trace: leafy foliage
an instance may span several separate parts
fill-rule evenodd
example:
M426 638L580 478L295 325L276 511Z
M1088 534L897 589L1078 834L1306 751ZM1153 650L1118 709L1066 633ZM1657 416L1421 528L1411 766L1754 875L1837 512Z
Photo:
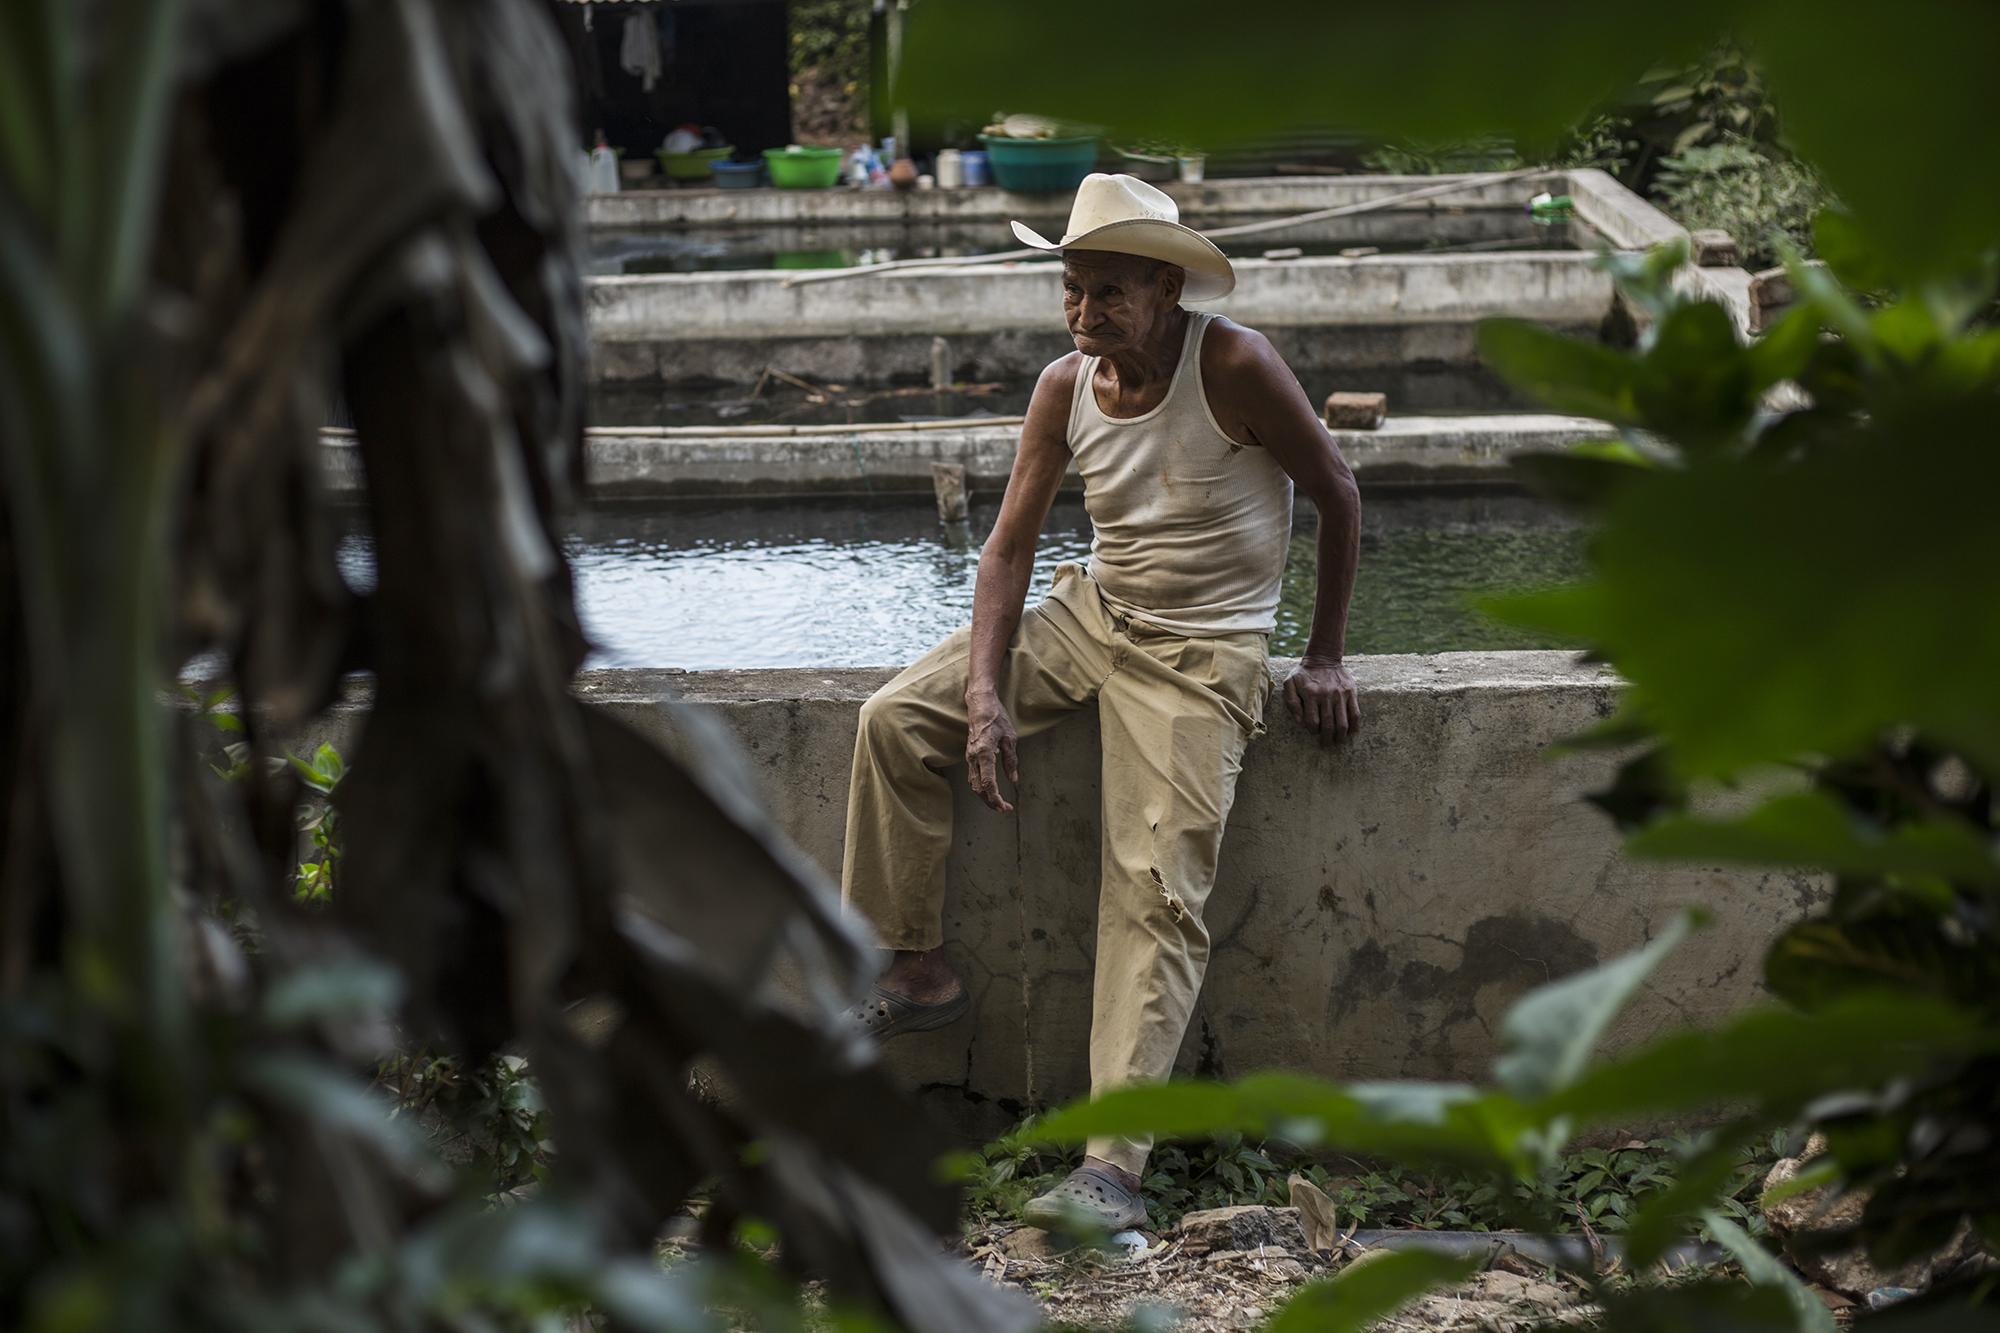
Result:
M1395 141L1374 148L1362 156L1362 164L1368 171L1398 175L1417 175L1512 170L1529 164L1519 148L1505 136L1489 135L1439 141ZM1592 168L1622 175L1636 144L1626 137L1630 127L1624 118L1609 114L1593 116L1575 128L1565 131L1548 151L1537 155L1537 160L1559 169Z
M1723 41L1688 63L1651 69L1618 102L1641 146L1627 184L1644 189L1658 161L1733 137L1771 150L1778 147L1780 127L1777 112L1758 64L1738 42Z
M1211 1138L1158 1144L1149 1160L1144 1186L1151 1224L1164 1230L1189 1211L1247 1204L1282 1205L1289 1201L1289 1177L1299 1173L1330 1196L1342 1221L1373 1229L1486 1231L1514 1228L1527 1218L1558 1234L1588 1228L1609 1233L1624 1231L1646 1201L1681 1182L1685 1168L1714 1146L1707 1137L1662 1137L1564 1153L1551 1169L1528 1180L1500 1181L1485 1175L1410 1169L1389 1161L1320 1155L1304 1161L1295 1145L1251 1141L1238 1131L1222 1131ZM1078 1163L1078 1151L1039 1144L1035 1121L1018 1126L1007 1138L956 1164L967 1184L968 1217L975 1222L1016 1215L1022 1203L1054 1185ZM1726 1141L1722 1179L1700 1197L1756 1235L1765 1227L1756 1205L1763 1176L1783 1151L1786 1135L1776 1131L1752 1142Z
M1779 261L1777 236L1783 236L1797 252L1811 253L1813 218L1834 202L1818 174L1809 165L1760 146L1740 135L1726 134L1713 143L1692 147L1662 160L1653 193L1663 209L1688 228L1719 228L1736 238L1748 268L1767 269Z
M1929 275L1958 272L1990 246L2000 218L2000 147L1991 135L1989 52L2000 47L2000 10L1942 0L1914 0L1889 14L1863 0L1699 0L1648 13L1641 36L1582 0L1551 0L1527 23L1510 7L1455 0L1412 13L1392 7L1327 6L1312 0L1283 0L1259 8L1257 23L1217 27L1209 8L1192 0L1118 0L1082 8L1047 0L1003 6L934 0L911 9L905 102L929 117L980 116L996 105L1032 105L1045 114L1105 125L1115 137L1148 132L1219 145L1308 124L1352 126L1392 139L1436 142L1501 133L1524 145L1547 145L1653 73L1702 62L1726 33L1755 57L1761 83L1784 113L1784 140L1852 210L1871 247ZM1049 59L1048 34L1059 30L1070 50L1107 53L1080 79L1068 61Z
M775 831L728 743L693 719L666 750L573 699L567 685L586 651L553 518L578 476L585 330L573 164L577 127L558 37L537 0L118 0L107 6L27 0L0 8L0 757L9 822L0 889L0 1326L33 1330L551 1327L588 1307L620 1328L694 1329L736 1268L728 1261L660 1271L654 1238L705 1181L717 1250L746 1215L767 1218L792 1269L826 1272L841 1297L912 1327L1019 1326L1025 1309L948 1264L928 1241L956 1217L953 1194L907 1164L934 1148L876 1062L839 1041L832 1022L870 960L819 877ZM378 578L366 591L345 583L316 438L337 390L359 428ZM506 1132L462 1177L441 1160L377 1075L434 1110L459 1101ZM348 671L372 672L371 705L348 767L328 748L291 762L287 750L336 704ZM196 700L212 723L161 706L170 682L196 659L241 691ZM524 1170L546 1176L533 1198L496 1211L486 1196ZM697 1061L732 1089L726 1104L693 1087ZM769 999L777 969L803 983L797 1003ZM612 1017L586 1032L572 1018L579 1000ZM212 772L202 765L218 727L228 746ZM401 1062L397 1040L439 1054Z

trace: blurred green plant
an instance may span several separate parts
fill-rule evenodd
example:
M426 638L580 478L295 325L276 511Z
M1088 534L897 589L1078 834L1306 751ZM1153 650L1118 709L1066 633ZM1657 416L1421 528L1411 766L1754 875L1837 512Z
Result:
M1814 253L1813 220L1834 202L1818 174L1808 165L1729 131L1712 141L1663 159L1652 190L1656 201L1674 219L1690 229L1719 228L1736 239L1746 268L1769 269L1779 262L1781 244L1788 242L1795 252L1808 257Z
M870 0L795 0L787 5L791 73L795 77L810 69L819 69L853 92L867 79L869 54L868 44Z
M0 798L0 1326L44 1333L108 1330L553 1329L591 1313L621 1329L709 1329L728 1263L659 1269L653 1243L699 1185L718 1251L742 1215L768 1217L790 1266L824 1274L831 1292L913 1327L1023 1326L1026 1304L980 1285L927 1242L957 1215L954 1196L908 1165L938 1146L877 1063L832 1036L841 1003L861 985L871 956L815 872L775 830L728 741L698 719L667 749L584 705L568 686L586 651L554 515L579 479L586 326L574 165L579 128L561 40L540 0L23 0L0 7ZM454 1057L411 1078L508 1123L496 1162L516 1174L546 1124L560 1146L535 1197L491 1208L489 1171L454 1172L373 1076L402 1039ZM357 425L377 577L363 590L344 578L318 437L336 392ZM284 739L313 731L356 670L373 674L351 772L329 748L290 762ZM165 701L193 661L241 686L241 708L199 698L227 743L211 772L208 727ZM780 1008L768 1000L771 969L799 978L808 1001ZM732 1088L726 1105L691 1086L697 1060ZM579 999L611 1017L585 1037L569 1019ZM537 1095L511 1063L515 1051L545 1074Z
M1509 138L1493 134L1462 139L1435 141L1396 141L1378 146L1362 156L1362 165L1372 172L1397 175L1423 175L1514 170L1530 162ZM1595 168L1618 176L1625 173L1637 143L1625 137L1631 124L1617 115L1599 114L1564 132L1537 160L1557 169Z
M1650 69L1616 104L1635 138L1636 153L1632 165L1634 188L1645 188L1659 159L1683 155L1688 150L1732 137L1770 148L1778 148L1779 119L1761 71L1740 43L1725 40L1688 64Z
M394 1100L397 1115L410 1115L443 1156L484 1182L486 1194L500 1195L531 1182L547 1182L553 1126L546 1106L522 1055L496 1054L469 1070L458 1056L427 1052L398 1053L380 1063L376 1081Z
M1616 99L1651 75L1713 60L1718 88L1689 101L1715 106L1717 127L1759 133L1727 109L1734 97L1782 107L1785 145L1819 170L1874 249L1936 276L1962 271L2000 234L2000 149L1992 133L1990 51L2000 48L2000 9L1948 0L1913 0L1888 12L1864 0L1699 0L1648 12L1641 30L1610 22L1590 0L1545 0L1528 23L1515 8L1470 0L1443 0L1414 14L1391 6L1326 5L1315 0L1276 0L1259 8L1256 22L1221 26L1198 0L1112 0L1082 8L1052 0L989 6L962 0L930 0L911 9L902 101L922 120L983 116L994 105L1032 105L1047 114L1104 126L1114 141L1142 133L1228 146L1309 124L1365 127L1385 140L1435 142L1501 134L1522 145L1547 145L1596 113L1630 114ZM1724 70L1717 43L1726 38L1756 59L1754 78ZM1063 50L1093 53L1089 78L1077 78L1072 61L1050 57L1050 34L1060 32Z

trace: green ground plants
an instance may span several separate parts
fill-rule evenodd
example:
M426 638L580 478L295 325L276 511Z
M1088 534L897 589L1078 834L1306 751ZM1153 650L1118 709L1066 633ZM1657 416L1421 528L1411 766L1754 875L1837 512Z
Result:
M1295 1145L1254 1141L1239 1131L1225 1131L1207 1139L1162 1143L1152 1153L1144 1183L1150 1225L1164 1231L1190 1211L1238 1205L1287 1206L1291 1176L1301 1175L1330 1196L1342 1225L1353 1224L1363 1229L1488 1231L1510 1229L1529 1212L1554 1233L1625 1231L1651 1198L1676 1187L1683 1164L1697 1156L1705 1143L1697 1136L1662 1137L1564 1153L1551 1170L1528 1181L1501 1182L1476 1174L1421 1170L1348 1156L1304 1158ZM1077 1148L1041 1144L1034 1119L963 1162L968 1222L980 1226L1013 1218L1025 1201L1058 1183L1081 1159ZM1745 1145L1716 1196L1716 1210L1755 1236L1766 1230L1757 1199L1763 1177L1789 1146L1786 1132L1778 1131Z

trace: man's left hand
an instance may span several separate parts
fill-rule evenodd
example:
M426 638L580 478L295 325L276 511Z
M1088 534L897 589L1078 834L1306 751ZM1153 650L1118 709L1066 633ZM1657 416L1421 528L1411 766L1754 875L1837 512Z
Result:
M1360 722L1357 689L1351 673L1339 662L1316 661L1309 657L1300 661L1283 683L1285 699L1294 717L1309 731L1316 733L1324 745L1343 739L1359 730Z

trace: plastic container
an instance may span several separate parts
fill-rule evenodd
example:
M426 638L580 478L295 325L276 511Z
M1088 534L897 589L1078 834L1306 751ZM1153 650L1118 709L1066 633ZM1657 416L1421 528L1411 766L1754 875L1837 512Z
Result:
M745 189L759 187L763 182L764 168L761 162L746 163L722 160L716 160L709 165L715 187L723 189Z
M783 189L829 188L840 180L843 152L837 148L812 148L793 146L782 149L766 149L763 155L773 186Z
M838 249L780 251L774 256L773 265L774 269L789 270L842 268L851 266L853 261L848 252Z
M618 152L601 141L589 153L589 189L591 193L614 194L620 191L619 160Z
M942 149L936 154L934 167L937 189L955 189L964 186L963 162L961 151L953 149Z
M1545 192L1536 196L1528 202L1527 211L1532 218L1539 222L1550 223L1569 220L1573 216L1574 206L1572 197L1566 194L1553 196Z
M1143 182L1159 184L1177 180L1177 161L1174 157L1135 153L1120 149L1117 156L1118 170Z
M672 179L686 181L707 181L711 179L711 166L715 161L727 161L734 152L733 144L719 147L676 153L660 150L657 155L665 174Z
M1094 136L1053 139L1016 139L982 135L995 182L1009 191L1046 193L1074 191L1095 167L1098 141Z
M986 152L978 150L967 150L961 153L961 164L962 182L965 187L983 187L992 184L989 159Z

